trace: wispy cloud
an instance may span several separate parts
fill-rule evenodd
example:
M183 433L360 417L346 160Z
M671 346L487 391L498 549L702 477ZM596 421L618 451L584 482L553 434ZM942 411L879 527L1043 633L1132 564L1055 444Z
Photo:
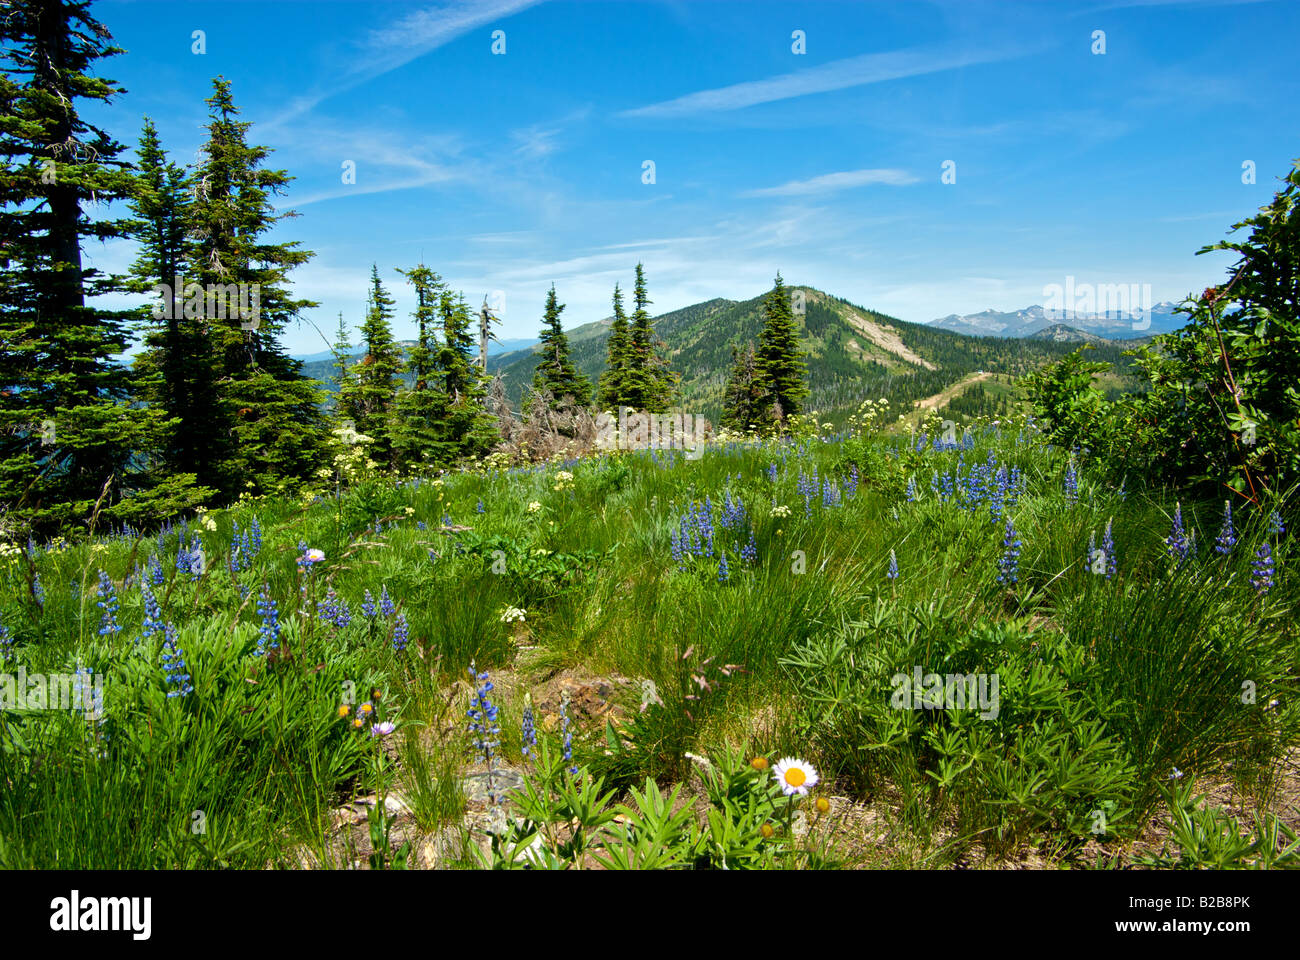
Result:
M267 122L266 126L275 126L308 112L324 100L398 68L486 23L495 21L536 5L545 0L453 0L442 5L415 10L391 25L371 31L357 43L356 59L345 68L343 76L291 102L283 112Z
M622 117L671 117L706 112L735 110L755 105L907 77L933 73L1013 58L1031 52L1024 48L996 49L986 46L980 48L927 47L861 55L762 80L749 81L714 89L699 91L675 99L620 112Z
M779 196L783 197L819 195L861 186L879 184L899 186L918 182L919 178L902 169L864 169L831 173L804 180L791 181L778 186L751 190L739 195L743 197Z

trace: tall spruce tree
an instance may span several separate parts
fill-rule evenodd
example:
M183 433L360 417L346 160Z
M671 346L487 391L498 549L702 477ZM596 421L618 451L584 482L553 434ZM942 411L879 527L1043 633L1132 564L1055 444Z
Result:
M368 296L367 313L361 328L362 343L367 352L353 368L353 374L340 394L340 410L343 416L352 420L357 431L372 438L371 457L379 463L388 466L396 466L394 443L396 404L399 378L403 370L401 350L393 337L391 324L394 302L383 285L376 265L372 265L371 289Z
M138 521L184 502L183 480L150 491L141 481L141 456L158 443L161 418L130 404L126 369L113 361L127 347L129 311L109 311L86 300L123 289L122 282L83 265L82 241L124 238L130 230L123 220L89 219L86 208L131 197L134 182L119 143L81 117L80 104L108 104L122 89L92 72L98 61L120 53L107 29L88 13L89 3L66 0L11 0L0 13L0 152L6 167L0 179L0 501L9 506L7 520L47 533L87 522L97 504L112 519Z
M744 433L750 433L765 425L768 418L764 404L765 390L759 376L753 344L746 344L743 351L733 347L733 363L724 395L724 411L721 421L721 426Z
M543 321L544 326L540 332L539 360L534 374L533 389L538 393L549 392L557 408L568 406L584 407L590 402L592 390L588 379L577 370L571 359L568 339L562 328L560 316L566 305L559 303L553 284L547 296Z
M196 418L207 443L196 454L194 469L201 483L219 489L227 499L246 491L259 494L295 487L318 469L326 440L322 391L284 351L277 337L302 309L319 305L312 301L292 298L287 288L288 272L313 256L296 242L270 244L264 235L296 212L275 213L272 200L293 179L284 171L264 168L270 149L247 143L248 122L239 121L228 81L214 78L206 142L201 147L188 226L195 245L190 275L197 288L186 287L185 315L198 317L214 375L210 395L195 395Z
M764 322L756 355L758 374L764 390L765 414L781 420L800 413L802 401L809 393L804 381L807 369L800 346L800 335L794 317L789 290L778 272L773 289L764 300Z
M442 342L436 361L436 371L446 403L445 415L441 430L444 449L450 454L450 460L481 456L500 440L496 418L488 412L486 405L487 389L487 375L475 362L471 311L462 293L453 298L448 290L441 295Z
M442 447L440 428L446 416L446 396L435 381L436 363L440 349L436 335L439 305L446 289L444 280L427 266L421 264L407 271L399 271L415 289L417 337L409 356L408 367L413 379L410 389L399 391L397 398L397 417L393 428L396 457L399 464L405 468L435 465L445 460L449 454Z
M643 265L637 263L634 291L634 308L628 338L626 372L623 379L623 403L637 410L658 413L665 412L674 400L678 378L669 368L667 362L657 355L657 347L663 345L655 340L650 316L647 307L651 302L648 297Z
M598 382L598 402L607 409L616 410L624 403L630 346L628 321L625 313L621 289L616 282L613 297L613 320L607 346L607 365Z

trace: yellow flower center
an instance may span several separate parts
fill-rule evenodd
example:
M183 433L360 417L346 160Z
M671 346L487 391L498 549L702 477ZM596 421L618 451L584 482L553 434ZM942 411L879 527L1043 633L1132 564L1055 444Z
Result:
M828 813L830 806L829 802L826 798L822 797L817 799L816 804L816 809L821 813Z
M806 773L801 769L796 767L792 767L785 772L784 776L786 783L793 787L800 787L806 782Z
M763 757L756 757L751 761L751 765L756 771L761 771L766 769L768 765L768 761Z

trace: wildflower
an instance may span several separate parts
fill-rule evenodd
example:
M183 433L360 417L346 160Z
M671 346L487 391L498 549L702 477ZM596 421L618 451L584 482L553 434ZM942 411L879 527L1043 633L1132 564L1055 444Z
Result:
M9 629L0 622L0 663L7 662L11 654L14 638Z
M729 578L729 571L725 554L720 557L720 560L717 577L719 583L725 583Z
M916 498L916 491L915 476L909 476L906 491L906 498L907 502L915 502Z
M278 641L280 634L280 627L278 623L278 605L271 597L268 584L264 584L257 607L257 612L261 616L262 622L259 632L258 649L259 654L266 654L269 649L278 649Z
M307 549L302 558L306 564L313 564L325 560L325 555L323 551L317 548Z
M144 618L142 628L144 639L148 639L152 634L165 631L161 610L157 600L146 581L141 581L141 592L144 604Z
M561 723L563 743L563 760L572 764L572 731L567 709L568 699L566 692L561 702ZM575 777L578 773L578 767L571 765L568 772Z
M1068 463L1064 481L1065 494L1067 502L1072 505L1078 502L1078 476L1076 467L1072 458Z
M381 594L379 602L379 611L382 616L387 617L391 616L395 611L395 606L386 588L386 584L381 587Z
M395 729L395 724L390 721L383 721L375 724L371 727L371 733L372 737L385 737L391 734Z
M540 510L541 506L540 502L536 501L531 501L528 505L527 509L529 513L534 513Z
M489 801L495 805L496 798L492 774L495 748L499 745L496 737L499 733L497 722L498 708L491 702L490 695L494 687L487 672L478 673L473 660L468 671L475 687L475 691L471 707L467 712L476 748L482 756L487 767Z
M1233 525L1230 502L1225 500L1223 518L1219 534L1216 540L1215 550L1222 555L1228 555L1237 542Z
M485 514L485 506L483 500L479 498L476 505L476 513L481 514Z
M187 669L182 651L177 642L175 626L169 623L164 628L164 638L162 662L167 675L166 682L176 688L167 693L168 698L185 696L193 691L190 674L183 672Z
M45 600L45 591L40 579L39 573L34 575L32 586L32 591L33 597L38 606L43 608Z
M755 756L750 762L750 766L755 770L761 772L768 768L769 764L766 758L761 756Z
M774 778L786 796L806 796L810 788L817 784L819 778L814 768L801 759L786 757L778 761L774 768Z
M148 568L150 583L155 587L162 586L164 582L164 576L161 564L156 554L150 554L148 561Z
M1114 540L1112 532L1112 519L1108 519L1103 535L1101 551L1104 555L1106 567L1105 576L1107 580L1111 580L1117 571L1117 563Z
M757 556L757 549L753 529L749 529L749 537L748 541L740 550L740 558L746 562L751 563L756 562Z
M398 615L394 628L393 643L394 652L401 654L408 644L409 637L408 625L405 613Z
M1281 512L1274 510L1270 518L1270 529L1272 533L1279 535L1285 533L1285 528Z
M101 617L101 622L98 632L99 636L118 633L121 628L116 619L116 614L119 608L119 603L113 583L104 570L100 569L98 592L101 599L96 603L104 612Z
M526 693L525 697L522 721L521 738L521 752L524 757L532 757L532 751L536 749L536 733L534 715L531 702L531 696Z
M859 480L858 470L855 464L850 464L849 471L849 476L845 483L845 494L851 498L855 497L858 489Z
M889 556L889 567L887 573L887 577L892 580L897 579L899 573L898 566L894 549L891 549Z
M1168 779L1181 779L1184 775L1182 771L1180 771L1176 766L1173 767Z
M351 708L346 704L341 704L337 710L337 715L340 719L345 718L351 713Z
M779 505L774 507L771 513L772 517L779 517L784 518L790 516L791 512L790 508L785 505Z
M1018 582L1018 563L1022 545L1016 534L1012 521L1009 516L1006 521L1003 546L1004 550L998 564L1000 571L996 581L1010 585Z
M777 479L778 472L775 463L771 463L768 468L767 473L770 482L775 483Z
M1190 554L1191 543L1184 531L1180 504L1177 502L1170 535L1164 541L1167 546L1167 551L1169 555L1180 563L1185 562Z
M819 797L815 802L815 808L819 814L825 814L829 812L830 808L830 802L824 797Z
M765 839L770 839L775 835L775 831L771 824L766 822L761 825L760 832Z
M526 610L515 607L506 607L499 619L502 623L520 622L525 622L526 616Z
M365 592L362 609L363 615L369 619L374 619L377 613L373 597L368 588Z
M1273 585L1274 563L1269 542L1263 542L1257 551L1252 566L1251 584L1260 596L1266 595Z

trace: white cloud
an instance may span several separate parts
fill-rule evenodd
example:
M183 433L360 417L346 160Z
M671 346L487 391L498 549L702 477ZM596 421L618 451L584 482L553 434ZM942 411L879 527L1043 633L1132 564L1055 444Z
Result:
M917 183L919 178L901 169L881 169L864 169L831 173L800 181L791 181L778 186L751 190L739 195L743 197L783 196L803 196L824 194L865 185L881 184L895 186Z

